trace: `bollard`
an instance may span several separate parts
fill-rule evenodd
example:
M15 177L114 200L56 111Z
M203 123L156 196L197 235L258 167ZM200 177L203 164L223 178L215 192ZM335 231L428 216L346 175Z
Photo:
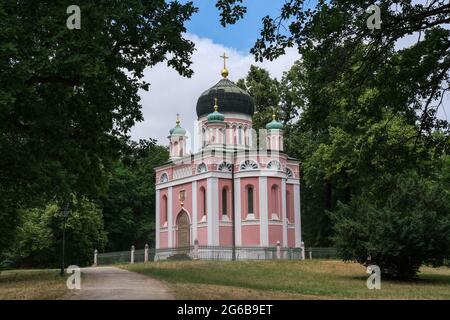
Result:
M280 241L277 241L276 246L276 251L277 259L281 259L281 250Z
M195 239L194 242L194 260L198 260L199 258L199 244L198 239Z
M312 248L310 248L309 255L309 259L312 259Z
M149 248L148 244L145 244L144 255L144 262L148 262L148 252Z
M131 264L135 263L134 262L135 251L135 247L133 244L131 247Z
M98 258L98 251L96 248L94 251L94 264L92 265L97 266Z

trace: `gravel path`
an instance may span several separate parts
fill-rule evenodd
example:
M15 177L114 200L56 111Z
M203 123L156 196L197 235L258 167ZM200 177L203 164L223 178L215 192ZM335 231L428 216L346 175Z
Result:
M168 287L163 283L140 274L114 267L90 267L81 269L82 273L81 290L73 290L64 298L72 300L162 300L175 299L170 293Z

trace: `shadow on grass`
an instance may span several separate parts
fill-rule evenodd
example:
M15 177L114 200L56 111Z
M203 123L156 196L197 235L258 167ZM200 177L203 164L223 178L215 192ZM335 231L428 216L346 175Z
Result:
M408 280L392 278L392 277L381 276L382 280L394 284L402 284L406 285L410 284L425 285L450 285L450 275L428 274L419 274L417 278ZM344 278L351 280L366 281L369 275L368 273L367 276L361 276L357 275L351 276L341 276Z
M10 283L15 282L13 283L26 282L31 280L38 281L45 281L49 279L56 279L60 277L59 270L16 270L12 271L5 271L0 274L0 283Z

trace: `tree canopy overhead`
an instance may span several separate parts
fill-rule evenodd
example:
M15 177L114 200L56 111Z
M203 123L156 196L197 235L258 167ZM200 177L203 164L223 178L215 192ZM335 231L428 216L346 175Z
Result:
M149 84L142 80L145 69L163 61L184 76L191 76L191 56L195 45L185 38L185 23L197 10L190 1L182 4L177 1L122 1L118 0L108 1L85 0L77 3L81 9L81 29L69 30L66 25L67 8L74 3L70 1L21 1L5 0L0 3L0 191L0 210L4 223L1 227L0 238L0 249L6 246L17 223L15 210L20 207L44 205L49 201L69 199L71 194L81 196L96 197L106 189L108 174L113 162L118 156L123 144L120 140L127 139L128 132L135 122L142 120L139 90L149 90Z
M190 57L194 49L193 43L184 38L184 24L196 10L191 3L181 4L175 1L83 1L80 5L82 9L82 26L80 30L69 30L66 26L68 1L7 1L0 4L0 140L2 189L12 189L22 199L35 192L34 187L53 195L74 192L96 194L103 186L102 171L117 150L117 137L125 135L135 122L142 120L138 90L148 90L149 85L142 80L144 69L164 61L183 75L188 76L192 74Z
M257 60L274 59L285 53L286 48L296 46L302 54L312 51L323 58L318 62L332 66L329 59L339 61L330 74L339 74L346 70L352 72L353 85L358 85L377 74L379 68L389 65L396 74L380 74L375 77L380 81L390 80L397 84L390 89L393 97L407 85L411 89L408 104L416 114L422 131L430 133L436 127L448 129L448 122L436 118L437 109L442 107L443 97L450 89L450 32L449 28L450 18L450 4L447 0L424 1L382 0L375 3L380 7L382 24L381 29L370 30L365 24L371 14L365 11L374 1L336 0L329 1L317 0L315 7L305 0L288 0L283 4L277 17L263 16L260 36L251 50ZM233 23L244 17L246 11L245 0L223 0L219 7L222 11L222 23L225 25ZM365 43L362 54L364 58L358 68L349 70L356 51ZM397 41L404 41L406 37L412 35L416 37L409 47L400 50L396 47ZM392 51L403 51L402 60L392 59ZM415 84L414 88L408 85L411 81Z

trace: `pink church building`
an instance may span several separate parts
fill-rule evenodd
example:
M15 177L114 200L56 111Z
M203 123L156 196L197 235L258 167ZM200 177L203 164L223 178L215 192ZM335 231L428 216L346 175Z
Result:
M228 71L225 66L222 72L222 79L198 98L196 109L198 120L198 129L196 140L201 142L197 151L189 155L187 133L181 126L178 117L175 127L170 130L170 161L156 169L156 259L163 259L173 254L176 248L185 248L190 255L195 244L203 250L223 251L222 257L231 258L231 248L252 248L256 254L259 249L278 246L282 248L302 248L301 227L299 162L283 152L283 125L274 118L258 135L252 128L252 118L254 111L254 102L248 93L241 89L228 79ZM252 258L251 249L246 255L239 258Z

